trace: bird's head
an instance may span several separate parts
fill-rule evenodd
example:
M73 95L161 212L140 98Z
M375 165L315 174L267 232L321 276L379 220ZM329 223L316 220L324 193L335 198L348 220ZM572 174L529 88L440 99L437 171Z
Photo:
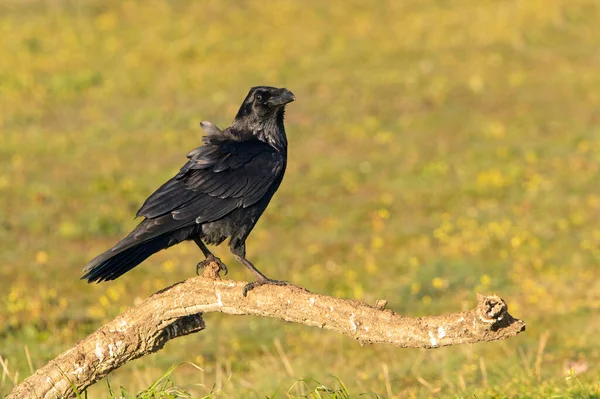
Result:
M263 119L267 119L272 116L276 115L278 111L284 111L285 105L295 100L293 93L284 88L278 88L266 86L258 86L250 89L250 90L239 110L235 119L238 120L246 118L254 119L256 117Z
M285 88L278 88L266 86L258 86L251 88L240 108L234 120L233 126L240 130L248 130L262 140L268 142L277 148L287 144L283 123L285 108L287 104L295 100L294 94Z

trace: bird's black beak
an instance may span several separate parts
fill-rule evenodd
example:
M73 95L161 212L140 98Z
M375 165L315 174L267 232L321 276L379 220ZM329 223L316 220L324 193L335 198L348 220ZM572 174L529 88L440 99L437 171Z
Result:
M272 96L271 97L268 101L269 104L273 106L280 106L295 101L295 97L293 93L287 89L283 88L279 92Z

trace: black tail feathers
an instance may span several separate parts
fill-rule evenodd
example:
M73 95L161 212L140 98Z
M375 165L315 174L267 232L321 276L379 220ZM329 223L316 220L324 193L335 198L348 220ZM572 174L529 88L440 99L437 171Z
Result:
M160 236L149 240L144 241L125 249L118 251L109 250L101 254L92 260L83 270L85 273L80 279L86 279L89 283L106 281L115 279L133 268L155 253L170 246L170 240L168 236Z

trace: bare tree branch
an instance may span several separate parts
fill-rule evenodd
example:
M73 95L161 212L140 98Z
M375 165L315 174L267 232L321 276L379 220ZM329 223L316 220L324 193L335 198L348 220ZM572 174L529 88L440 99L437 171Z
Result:
M262 286L251 291L246 298L241 295L245 283L220 279L215 265L208 265L203 277L192 278L156 293L137 306L131 308L50 362L18 385L6 399L28 398L51 399L76 397L74 387L80 392L129 361L160 350L168 340L206 329L201 313L216 312L238 315L249 315L269 317L326 329L350 336L364 343L386 343L405 348L430 348L510 338L525 330L525 323L512 317L507 311L506 303L499 297L478 295L478 304L475 309L447 315L415 318L402 316L384 308L386 301L379 301L375 307L359 302L315 294L297 286Z

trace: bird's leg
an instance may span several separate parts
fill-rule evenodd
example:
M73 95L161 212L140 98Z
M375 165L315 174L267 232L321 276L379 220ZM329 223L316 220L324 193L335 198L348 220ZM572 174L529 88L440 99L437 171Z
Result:
M230 248L232 253L236 259L246 267L256 276L257 280L253 282L249 283L245 285L242 292L243 296L247 296L248 291L260 286L268 284L271 285L277 285L281 286L285 285L289 285L289 283L285 281L274 280L267 277L256 268L245 256L245 243L238 246Z
M228 272L228 268L219 258L212 254L200 238L194 238L194 241L201 250L206 258L205 260L198 263L196 267L196 274L199 275L199 270L205 268L206 265L212 262L214 262L219 266L219 270L223 271L227 276Z

